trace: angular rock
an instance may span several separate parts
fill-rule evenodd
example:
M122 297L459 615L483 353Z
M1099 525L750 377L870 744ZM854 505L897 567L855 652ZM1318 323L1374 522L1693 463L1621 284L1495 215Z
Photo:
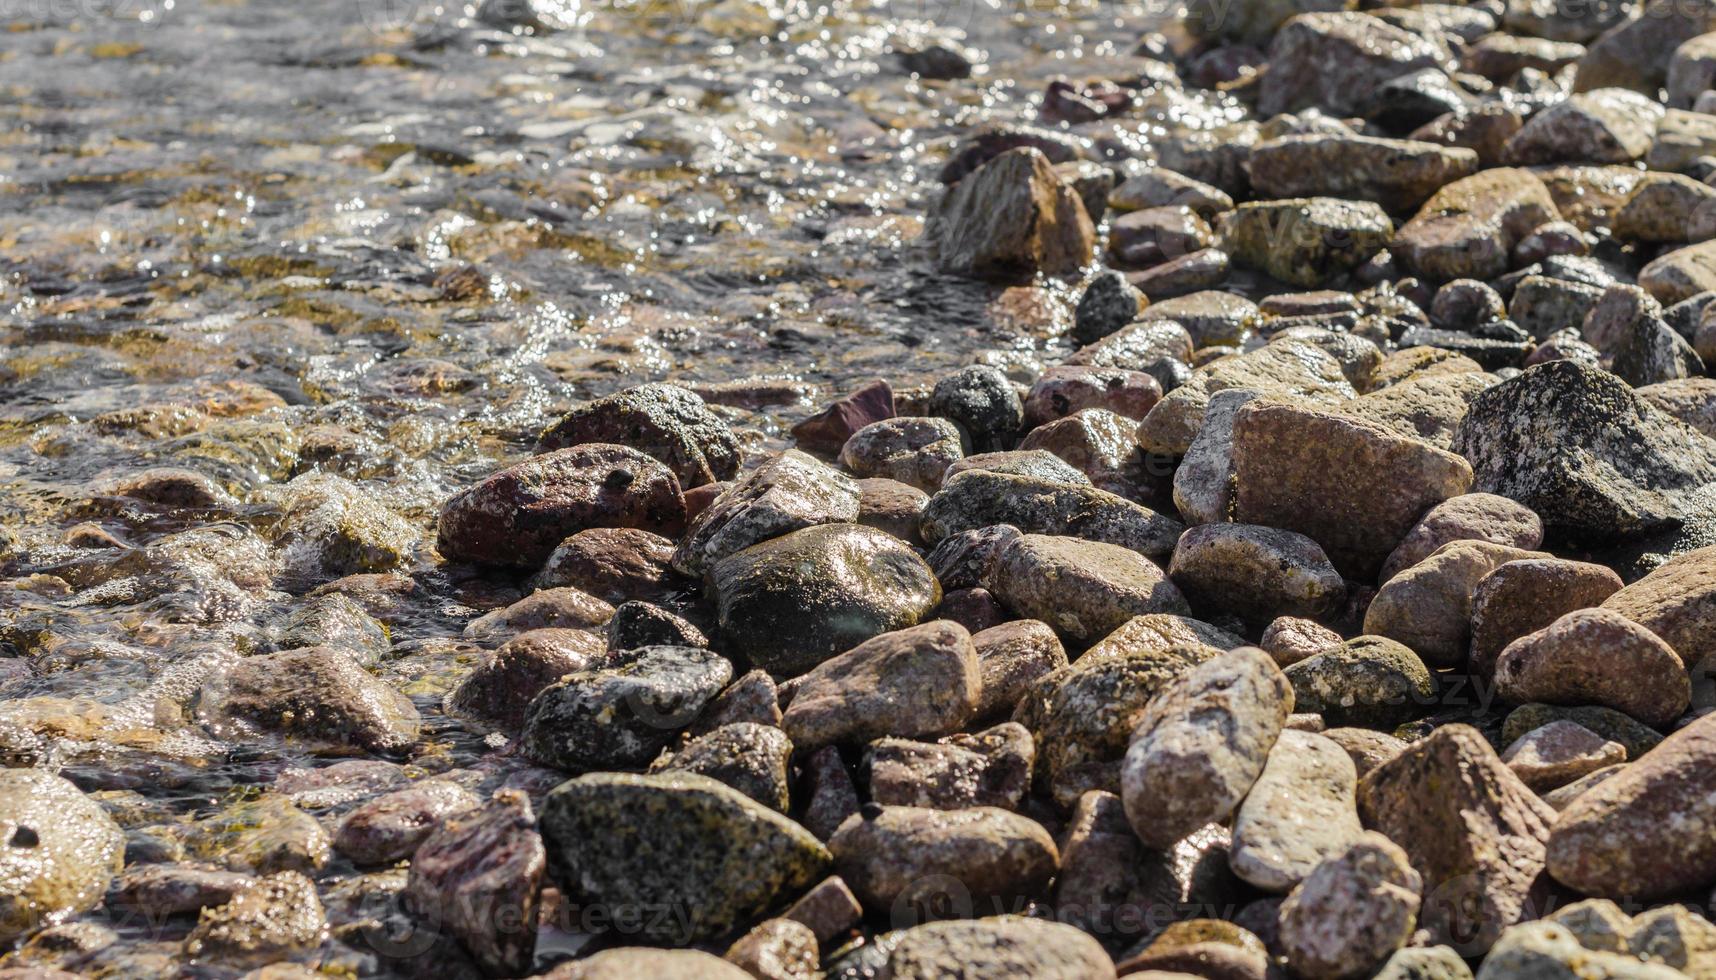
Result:
M871 799L886 806L906 806L950 810L981 806L1016 809L1029 786L1036 752L1029 732L1020 725L1010 722L970 735L954 735L932 744L897 738L883 738L871 743L866 752Z
M1249 159L1249 171L1256 193L1267 198L1331 197L1374 201L1391 211L1413 210L1443 186L1478 170L1478 155L1473 150L1422 142L1340 134L1306 134L1271 139L1253 147Z
M688 772L710 777L777 811L785 812L790 805L788 763L793 746L783 731L773 726L742 722L722 727L693 739L678 749L662 756L650 765L649 772Z
M1408 380L1346 402L1340 407L1346 413L1381 424L1409 437L1420 439L1440 449L1448 448L1473 399L1496 382L1494 377L1484 373L1436 375Z
M1647 263L1638 273L1637 283L1664 305L1672 305L1716 288L1716 241L1705 241L1668 252Z
M1698 0L1678 3L1667 0L1648 0L1640 14L1618 24L1591 43L1584 57L1580 59L1573 81L1574 92L1585 92L1608 87L1623 87L1655 97L1666 80L1669 59L1667 55L1683 43L1712 29L1716 24L1716 11L1709 3Z
M985 452L1009 448L1023 422L1023 407L1020 397L1004 374L994 367L980 365L966 368L940 378L933 387L927 405L928 411L934 416L948 419L958 425L976 451Z
M939 736L957 731L976 714L980 677L975 648L967 631L955 623L939 620L877 636L817 666L798 681L781 723L797 748L810 749L832 744L865 742L888 735L908 737Z
M888 382L878 379L831 403L816 414L795 424L790 430L799 448L835 456L854 433L872 423L893 417L895 413L894 394Z
M684 918L643 915L638 937L656 942L691 943L727 934L810 885L827 870L830 853L801 826L708 777L684 773L645 775L605 773L582 776L562 784L545 797L539 823L551 878L570 899L615 911L623 906L682 910Z
M1073 537L1127 548L1149 557L1167 557L1183 528L1178 522L1120 496L1091 487L1069 486L1038 478L969 470L951 479L928 503L921 532L925 541L934 544L950 534L1006 523L1031 534Z
M1460 179L1438 190L1396 234L1389 250L1412 272L1435 283L1462 278L1490 279L1508 270L1512 251L1522 238L1545 223L1561 217L1543 181L1528 171L1511 168L1494 168Z
M442 555L452 560L533 569L540 566L564 538L591 527L633 527L675 537L685 528L685 506L678 480L664 464L632 448L603 444L587 444L539 455L500 471L450 499L441 509L437 546Z
M1054 172L1051 161L1035 148L1019 147L999 154L947 191L926 224L925 235L940 270L957 274L1005 280L1026 279L1038 273L1057 275L1072 273L1092 262L1096 232L1080 199Z
M575 772L640 767L652 760L676 733L693 722L708 702L732 679L732 664L712 652L700 648L656 646L616 653L598 666L564 676L540 692L527 707L518 742L519 751L538 764Z
M1522 559L1550 556L1484 541L1462 540L1447 543L1425 559L1389 579L1376 594L1365 612L1364 631L1393 639L1412 649L1428 665L1437 670L1465 665L1471 640L1472 594L1482 580L1503 564Z
M1192 525L1228 521L1232 506L1233 486L1232 434L1234 417L1239 408L1260 395L1256 391L1241 388L1219 391L1210 395L1201 425L1174 474L1173 485L1174 502L1182 518Z
M1598 770L1624 762L1626 758L1625 749L1619 743L1607 740L1571 721L1557 721L1528 733L1508 746L1501 756L1502 761L1534 792L1544 794Z
M776 676L799 674L875 635L915 625L941 601L941 590L929 568L906 543L875 529L843 523L805 528L755 545L723 559L710 570L719 627L727 642Z
M507 731L516 731L522 726L527 706L541 691L564 675L591 668L606 659L606 646L600 637L586 630L551 628L526 631L508 642L462 678L446 696L443 707L450 716L469 719Z
M1333 197L1303 197L1243 204L1223 218L1221 225L1222 247L1241 265L1251 267L1292 285L1315 289L1337 280L1386 247L1395 230L1385 211L1374 203L1348 201Z
M1537 165L1566 162L1599 163L1627 163L1642 158L1649 150L1662 109L1653 99L1624 89L1606 88L1581 92L1534 115L1504 148L1504 158L1513 165Z
M538 894L546 862L545 851L528 798L517 790L502 790L478 809L446 817L413 854L404 896L416 913L443 927L459 940L486 971L498 974L521 974L529 970L534 959Z
M724 954L724 959L741 967L749 975L767 980L812 980L819 975L820 953L816 935L805 925L784 917L766 920L736 941Z
M1450 944L1468 956L1482 955L1508 926L1539 913L1543 899L1544 848L1555 814L1507 768L1476 729L1457 724L1440 727L1364 777L1359 789L1359 806L1366 825L1401 845L1424 882L1419 922L1432 942Z
M1410 938L1420 903L1421 877L1411 867L1405 852L1383 835L1367 830L1346 850L1321 862L1282 903L1279 921L1280 941L1290 967L1300 976L1336 978L1371 977L1378 966Z
M685 574L700 577L725 558L747 548L807 527L855 522L859 511L859 488L850 478L793 449L774 457L738 481L697 516L673 555L673 566Z
M1115 976L1115 967L1102 947L1084 932L1062 923L1010 915L963 921L936 922L917 926L900 934L887 959L886 976L900 980L924 980L961 975L978 976L995 980L1106 980Z
M1628 715L1613 709L1594 705L1568 707L1534 703L1520 706L1509 713L1502 728L1500 744L1507 745L1537 729L1559 720L1570 720L1606 739L1618 742L1625 748L1628 758L1636 759L1660 744L1663 739L1661 734Z
M1364 109L1364 101L1384 82L1422 68L1439 66L1443 58L1433 43L1369 15L1345 11L1301 14L1286 21L1275 34L1269 48L1269 67L1258 95L1258 112L1266 117L1315 107L1336 115L1352 115Z
M271 733L314 750L348 751L353 748L382 753L400 752L417 740L421 719L410 699L365 671L346 654L329 648L312 648L244 658L204 684L197 712L203 725L220 737L239 740Z
M1201 429L1210 399L1220 391L1241 388L1289 401L1332 406L1348 400L1356 394L1339 360L1315 345L1298 339L1283 339L1246 354L1220 359L1204 366L1185 383L1164 397L1139 426L1140 443L1147 452L1175 455L1185 455Z
M582 404L543 431L538 442L539 453L589 443L625 445L659 459L673 471L683 489L734 478L741 460L740 444L725 422L705 406L702 398L686 389L672 384L648 383Z

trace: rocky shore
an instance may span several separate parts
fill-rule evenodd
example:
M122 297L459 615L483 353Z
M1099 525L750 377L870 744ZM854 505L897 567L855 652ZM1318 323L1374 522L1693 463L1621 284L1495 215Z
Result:
M1112 72L1049 79L1031 124L977 120L947 149L909 255L916 272L1066 307L1056 343L1026 360L982 355L920 383L855 377L812 405L788 382L645 381L558 408L507 451L452 457L458 481L422 508L376 492L364 472L392 448L310 430L271 478L243 480L300 419L273 389L236 379L74 423L154 447L92 489L0 521L0 942L0 980L79 976L861 979L1654 980L1716 976L1716 255L1716 6L1702 0L1363 5L1321 0L1199 0L1165 31L1127 40ZM891 39L889 71L954 92L983 78L986 54L946 29ZM420 407L479 385L454 363L417 358L373 371ZM483 4L483 17L527 37L557 31L528 4ZM122 699L78 694L78 678L118 669L131 687ZM1225 106L1219 121L1172 122L1196 98ZM51 460L58 445L35 428L27 451ZM92 609L118 612L79 634Z

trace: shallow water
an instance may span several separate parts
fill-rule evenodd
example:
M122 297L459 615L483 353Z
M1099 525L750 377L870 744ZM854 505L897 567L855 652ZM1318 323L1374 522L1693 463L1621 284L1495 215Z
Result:
M553 32L492 27L470 6L366 0L258 3L181 0L19 0L0 9L0 431L0 526L16 538L0 598L1 716L58 732L57 758L86 790L133 790L158 809L137 828L205 816L303 758L282 746L222 743L180 717L210 660L247 648L301 602L304 587L266 542L282 482L320 468L355 480L421 527L427 554L439 501L528 449L537 431L570 403L642 381L757 382L710 394L756 451L782 447L784 427L869 376L907 388L948 367L987 359L1027 377L1059 349L1070 317L1065 283L1003 290L932 274L915 242L942 163L959 137L986 120L1033 120L1045 79L1125 70L1162 9L1144 4L916 0L774 7L748 0L565 3ZM412 762L429 770L475 765L490 747L439 714L439 694L473 654L449 641L469 617L517 596L506 583L454 581L421 556L411 571L420 588L389 621L396 653L378 671L415 696L426 719L426 746ZM152 466L184 466L214 477L235 499L225 515L190 517L115 499L103 487ZM904 77L887 54L893 37L931 24L963 29L989 61L972 80L942 83ZM1164 94L1154 111L1134 114L1132 148L1146 155L1151 125L1205 126L1234 111L1199 97ZM92 520L133 551L67 545L68 528Z

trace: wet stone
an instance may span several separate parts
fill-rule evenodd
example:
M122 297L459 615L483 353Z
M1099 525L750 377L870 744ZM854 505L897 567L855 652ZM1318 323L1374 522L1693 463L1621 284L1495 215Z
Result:
M368 673L345 653L325 647L244 658L203 685L198 711L204 725L227 738L273 734L316 750L388 752L401 752L416 740L421 722L417 710L408 698Z
M538 590L510 605L481 616L467 624L464 631L465 638L488 645L500 645L521 634L541 629L597 630L611 620L614 610L609 604L570 586Z
M922 512L928 501L928 495L918 489L891 479L873 478L858 481L860 492L860 505L857 523L878 529L907 542L917 542Z
M948 590L974 588L985 582L996 558L1005 547L1020 536L1019 530L1009 525L1001 524L954 533L942 538L928 556L927 561L942 587Z
M118 826L103 809L66 779L41 769L0 769L0 820L7 829L8 845L0 856L0 934L10 941L48 923L97 906L123 862L124 838Z
M1049 625L1035 620L1015 620L974 633L972 638L978 659L980 696L976 718L984 719L1010 714L1036 679L1067 665L1067 656L1059 639Z
M499 974L526 973L534 959L539 888L546 864L545 846L537 831L537 819L524 793L504 789L482 806L445 817L413 854L404 898L416 914L440 925L456 937L486 971Z
M1130 285L1122 273L1110 270L1097 274L1086 286L1077 304L1071 339L1080 344L1091 343L1116 331L1132 322L1148 301L1142 293Z
M701 397L677 385L653 383L641 385L580 405L545 430L539 440L538 451L548 451L590 443L620 444L637 449L665 463L674 473L683 489L734 478L740 464L740 444L725 422L706 407Z
M673 567L688 576L707 574L718 562L747 548L807 527L854 522L858 516L860 493L855 481L803 453L792 449L765 462L727 490L696 517L673 555Z
M934 545L950 534L1006 523L1030 534L1071 537L1128 548L1149 557L1168 557L1183 526L1149 508L1100 489L1058 483L1044 479L973 470L958 475L930 499L921 531L925 540Z
M1054 172L1051 159L1034 147L1019 147L1001 152L946 192L926 226L925 235L942 271L1001 280L1025 279L1039 272L1053 275L1070 273L1090 263L1094 247L1095 231L1080 199Z
M447 695L443 704L448 714L515 732L522 724L527 707L537 694L564 675L591 668L605 660L606 648L600 637L586 630L550 628L527 631L512 639L463 677Z
M745 970L749 975L767 980L811 980L819 975L820 956L817 937L806 925L786 918L767 919L728 947L723 958Z
M1040 824L1023 816L988 806L949 811L900 806L884 806L847 818L829 844L837 870L867 909L889 910L897 917L944 917L948 914L989 914L1013 908L1016 901L1041 896L1060 861L1054 841ZM959 904L949 909L949 898Z
M790 431L800 449L836 456L850 437L865 426L895 416L893 389L885 380L875 380L836 400L817 413L795 424Z
M1067 924L1009 915L920 925L901 933L887 960L887 976L901 980L929 980L963 973L999 980L1108 980L1116 971L1105 950L1087 934Z
M597 528L579 532L563 540L549 556L532 582L539 589L572 587L614 605L635 599L657 601L689 585L670 565L675 546L671 540L650 532L633 528Z
M1161 385L1151 376L1142 372L1111 368L1072 366L1058 366L1047 369L1035 382L1023 402L1025 428L1031 429L1088 408L1103 409L1130 419L1142 419L1161 397Z
M1387 244L1395 228L1385 212L1375 203L1348 201L1332 197L1309 197L1245 203L1223 218L1221 229L1223 248L1241 265L1254 268L1289 284L1310 288L1325 286L1359 266Z
M308 951L322 943L328 925L313 882L295 871L281 871L262 879L236 894L229 902L204 910L197 925L184 940L185 955L237 967L260 966Z
M890 735L910 738L945 735L960 730L977 712L980 677L976 653L969 633L959 625L941 619L908 629L884 633L818 665L795 684L792 699L784 711L782 725L798 749L809 749L837 743L859 743Z
M1258 95L1258 111L1266 116L1316 107L1335 114L1354 114L1363 107L1362 101L1389 79L1440 63L1439 53L1430 42L1369 15L1345 11L1306 13L1287 21L1275 34L1269 46L1270 67Z
M341 819L333 836L332 847L359 865L389 864L411 856L445 818L475 808L481 803L473 793L456 783L446 780L428 780L416 785L379 796L350 811Z
M788 763L793 747L784 732L776 727L748 722L740 722L719 728L691 740L681 747L651 763L649 772L689 772L710 777L777 811L785 812L790 805Z
M243 873L185 864L133 864L120 874L105 897L105 902L110 908L132 910L153 916L164 916L198 912L205 908L224 905L255 883L256 878Z
M744 722L778 727L781 719L778 688L766 671L754 669L737 679L713 699L689 730L692 736L706 734L726 725Z
M974 451L985 452L1009 448L1023 422L1023 407L1020 397L1006 377L994 367L973 366L942 377L933 387L928 404L931 415L952 420L967 438Z
M860 478L877 477L892 479L931 493L939 489L949 466L963 459L965 445L958 427L949 418L901 417L873 423L853 434L840 451L840 464Z

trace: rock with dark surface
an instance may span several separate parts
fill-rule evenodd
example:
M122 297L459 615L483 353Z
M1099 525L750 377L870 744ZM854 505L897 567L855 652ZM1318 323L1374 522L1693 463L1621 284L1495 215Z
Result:
M1008 722L975 734L950 736L932 744L897 738L883 738L871 743L866 752L871 799L883 805L955 810L976 806L992 806L1016 810L1030 783L1035 751L1029 732L1015 723Z
M1450 498L1427 511L1389 556L1379 576L1380 581L1386 583L1400 573L1424 560L1450 542L1462 540L1480 541L1526 550L1536 549L1543 541L1543 527L1537 515L1523 505L1496 494L1468 493Z
M1178 541L1168 574L1196 610L1234 614L1255 626L1261 626L1282 615L1318 618L1330 613L1345 597L1346 585L1317 543L1304 535L1274 528L1243 524L1209 523L1189 529Z
M445 711L454 717L467 718L508 731L515 731L522 725L527 707L537 694L564 675L591 668L605 659L606 645L598 635L585 630L552 628L527 631L511 640L465 675L445 697Z
M431 779L372 799L349 812L341 819L332 840L333 847L359 865L385 865L410 857L446 818L481 805L479 799L467 789L450 780Z
M89 910L101 901L114 875L122 868L125 844L123 833L104 809L67 780L42 769L0 769L0 826L4 826L9 844L0 855L0 936L8 943L51 922Z
M1545 845L1555 814L1510 771L1476 730L1464 725L1446 725L1370 772L1359 786L1359 806L1366 825L1402 846L1422 879L1424 901L1418 921L1433 942L1450 944L1468 956L1482 955L1508 926L1535 915L1542 906Z
M201 909L225 904L257 881L252 875L185 864L139 864L133 863L115 880L105 899L107 907L160 916L199 912Z
M442 508L438 528L438 550L451 560L532 569L539 567L563 539L591 527L633 527L675 537L685 528L685 505L678 480L664 464L636 450L617 445L587 444L539 455L502 470L450 499Z
M1606 88L1582 92L1534 115L1507 143L1503 156L1514 165L1538 165L1554 163L1628 163L1642 158L1650 148L1656 123L1664 110L1651 98L1624 89Z
M486 971L512 976L529 970L533 961L536 939L535 919L546 854L528 798L517 790L502 790L479 808L445 818L413 854L404 897L416 913L452 932Z
M1138 421L1101 408L1090 408L1058 419L1031 430L1019 444L1020 451L1040 450L1050 452L1085 475L1093 485L1122 495L1139 494L1140 485L1147 477L1142 468L1136 432Z
M1439 66L1443 58L1433 43L1367 14L1343 12L1306 13L1286 21L1275 34L1269 48L1269 67L1258 95L1258 112L1266 117L1315 107L1338 116L1360 113L1373 92L1385 82L1422 68Z
M1044 621L1073 642L1085 647L1138 615L1161 612L1189 613L1184 598L1159 567L1136 552L1123 547L1070 537L1024 534L1000 551L989 573L988 586L998 599L1019 617Z
M783 917L802 923L811 929L820 943L831 944L834 939L847 936L861 920L863 909L845 882L836 875L831 875L807 891L782 913Z
M943 537L927 557L927 561L944 590L970 589L983 585L996 558L1004 548L1021 535L1018 529L1009 525L1001 524L957 532Z
M1093 649L1071 665L1052 672L1034 681L1012 716L1032 732L1038 754L1037 783L1049 789L1063 806L1070 806L1088 788L1120 789L1120 765L1132 733L1147 704L1168 681L1220 652L1213 648L1192 643L1162 644L1156 647Z
M1622 587L1621 578L1606 566L1551 557L1523 559L1507 562L1481 580L1471 595L1472 640L1469 666L1475 677L1491 678L1496 659L1510 642L1548 626L1568 612L1597 606Z
M779 727L741 721L701 735L651 763L649 772L690 772L710 777L777 811L785 812L790 805L788 763L793 747L786 735Z
M982 471L967 471L949 480L927 505L921 534L932 545L950 534L1008 523L1026 533L1070 537L1120 546L1154 558L1168 557L1183 527L1178 522L1120 496L1092 487L1070 486L1043 479Z
M895 416L894 393L887 381L878 379L831 403L817 413L795 424L791 432L799 448L835 456L852 435L868 425Z
M888 735L907 737L940 736L957 731L974 716L978 705L980 676L976 652L968 632L956 623L940 620L874 637L815 667L796 683L791 701L784 711L782 725L798 749L811 749L831 744L860 743Z
M957 424L968 438L974 451L985 452L1009 448L1023 422L1023 407L1020 397L1004 374L996 368L982 365L965 368L940 378L933 387L926 407L933 416L949 419Z
M683 489L732 478L737 473L741 458L739 442L725 422L706 407L701 397L684 388L672 384L648 383L582 404L543 431L538 442L539 453L589 443L626 445L661 460L673 471Z
M1605 599L1602 608L1618 613L1643 626L1666 642L1690 669L1697 666L1716 653L1716 546L1691 551L1671 559L1649 574Z
M614 605L631 600L656 601L691 584L676 573L671 564L675 542L656 534L635 528L596 528L578 532L558 544L532 582L539 589L572 587Z
M969 920L922 924L900 934L886 962L886 975L894 980L931 980L959 976L983 977L987 980L1106 980L1115 976L1115 967L1102 947L1088 935L1068 924L1010 915Z
M1510 980L1514 978L1594 978L1604 980L1679 980L1687 975L1660 964L1642 962L1634 955L1586 949L1563 925L1547 921L1522 923L1509 929L1495 945L1477 973L1478 980Z
M1707 715L1665 739L1661 745L1568 805L1554 825L1548 839L1548 868L1557 881L1584 894L1645 901L1716 883L1716 835L1708 830L1716 818L1710 786L1716 785L1716 716Z
M315 750L348 751L353 748L380 753L400 752L416 741L422 719L410 699L367 672L343 652L327 648L311 648L242 659L204 684L197 713L204 725L222 738L243 738L271 734Z
M1471 467L1461 458L1372 423L1310 408L1254 400L1240 409L1234 421L1235 520L1301 532L1321 545L1337 569L1352 579L1372 579L1390 553L1429 507L1470 490Z
M1515 245L1534 229L1561 216L1544 182L1529 171L1512 168L1493 168L1459 180L1439 189L1397 233L1389 250L1413 272L1434 283L1463 278L1489 279L1507 271Z
M1355 805L1356 768L1342 747L1319 735L1286 729L1275 743L1260 776L1234 816L1230 864L1238 877L1268 892L1288 892L1324 860L1342 853L1363 833Z
M712 700L689 730L692 735L703 735L725 725L747 722L778 727L781 718L779 689L767 672L760 669L753 669L736 680Z
M615 652L660 645L694 647L708 647L709 642L706 636L694 625L685 619L660 607L641 601L621 603L605 627L606 645L608 651Z
M1075 310L1074 326L1069 336L1080 345L1095 342L1132 322L1149 301L1141 292L1129 284L1124 274L1111 270L1106 270L1091 279L1081 294Z
M1224 821L1255 784L1293 706L1293 689L1268 655L1254 648L1240 648L1210 660L1167 684L1147 706L1134 731L1121 770L1122 794L1128 821L1143 842L1157 849L1167 848L1208 823Z
M1628 88L1654 98L1666 82L1670 54L1681 44L1716 27L1716 8L1704 0L1677 2L1670 0L1650 0L1639 15L1618 24L1593 41L1578 63L1572 86L1576 93L1610 87Z
M860 492L853 479L794 449L770 459L724 492L694 520L673 556L674 567L688 576L702 576L721 560L747 548L807 527L854 522L858 517Z
M1683 517L1689 494L1716 479L1716 443L1642 402L1620 378L1566 360L1537 365L1479 395L1456 435L1454 449L1472 462L1475 489L1515 499L1539 514L1548 535L1600 542L1637 535Z
M941 590L928 566L907 544L872 528L846 524L832 524L802 529L723 558L711 571L719 627L727 642L774 675L790 675L804 672L837 653L887 631L914 626L941 601Z
M238 893L227 903L203 911L195 928L184 938L183 951L190 959L221 964L227 968L259 967L309 952L323 941L328 923L314 884L305 876L293 871L281 871L262 879Z
M1071 274L1092 261L1096 236L1090 219L1076 193L1056 176L1050 159L1034 147L1020 147L1000 153L947 191L926 224L925 235L940 270L957 274L1003 280L1026 279L1040 272L1051 275Z
M1244 203L1221 220L1222 247L1240 264L1262 271L1287 283L1308 288L1321 287L1340 278L1386 247L1395 227L1381 207L1373 203L1348 201L1333 197L1306 197Z
M566 675L543 690L528 705L519 739L519 751L536 763L575 772L640 767L650 762L676 733L691 724L706 705L732 678L732 665L718 655L700 648L657 646L616 653L592 668Z
M1388 729L1421 714L1434 698L1436 688L1432 674L1419 657L1403 644L1381 637L1363 636L1344 642L1338 649L1311 657L1285 668L1285 674L1294 687L1298 711L1320 713L1331 726L1365 726Z
M1462 666L1467 660L1471 637L1471 596L1481 581L1503 564L1521 559L1550 556L1484 541L1451 541L1426 558L1389 579L1378 591L1365 612L1364 632L1391 638L1415 651L1427 665L1439 669Z
M1409 865L1406 853L1384 836L1368 830L1344 851L1322 862L1283 902L1279 916L1280 939L1290 966L1300 976L1327 978L1369 977L1386 958L1410 939L1420 902L1421 878Z
M840 464L859 477L882 477L896 480L932 493L940 487L950 466L959 462L964 456L966 444L957 426L950 419L923 417L897 417L870 424L852 435L840 451Z
M1251 149L1249 171L1255 191L1262 197L1283 198L1323 196L1374 201L1393 211L1413 209L1446 184L1474 173L1478 166L1478 156L1473 150L1416 141L1336 134L1304 134L1264 141Z
M1673 649L1650 631L1611 609L1597 608L1569 612L1545 628L1511 642L1500 654L1495 666L1495 690L1500 697L1516 703L1536 702L1560 705L1599 705L1621 711L1652 727L1665 728L1685 710L1692 695L1686 667Z
M1014 901L1039 897L1058 866L1059 855L1053 840L1040 823L992 806L949 811L908 807L882 807L847 818L829 844L837 870L867 909L889 910L896 916L946 915L949 898L970 905L970 914L983 914L1011 908Z
M830 853L801 826L712 779L687 773L644 775L604 773L583 776L560 785L544 799L539 823L552 879L571 900L616 911L624 906L681 909L685 918L644 916L639 939L682 944L718 937L747 924L815 882L827 869Z

